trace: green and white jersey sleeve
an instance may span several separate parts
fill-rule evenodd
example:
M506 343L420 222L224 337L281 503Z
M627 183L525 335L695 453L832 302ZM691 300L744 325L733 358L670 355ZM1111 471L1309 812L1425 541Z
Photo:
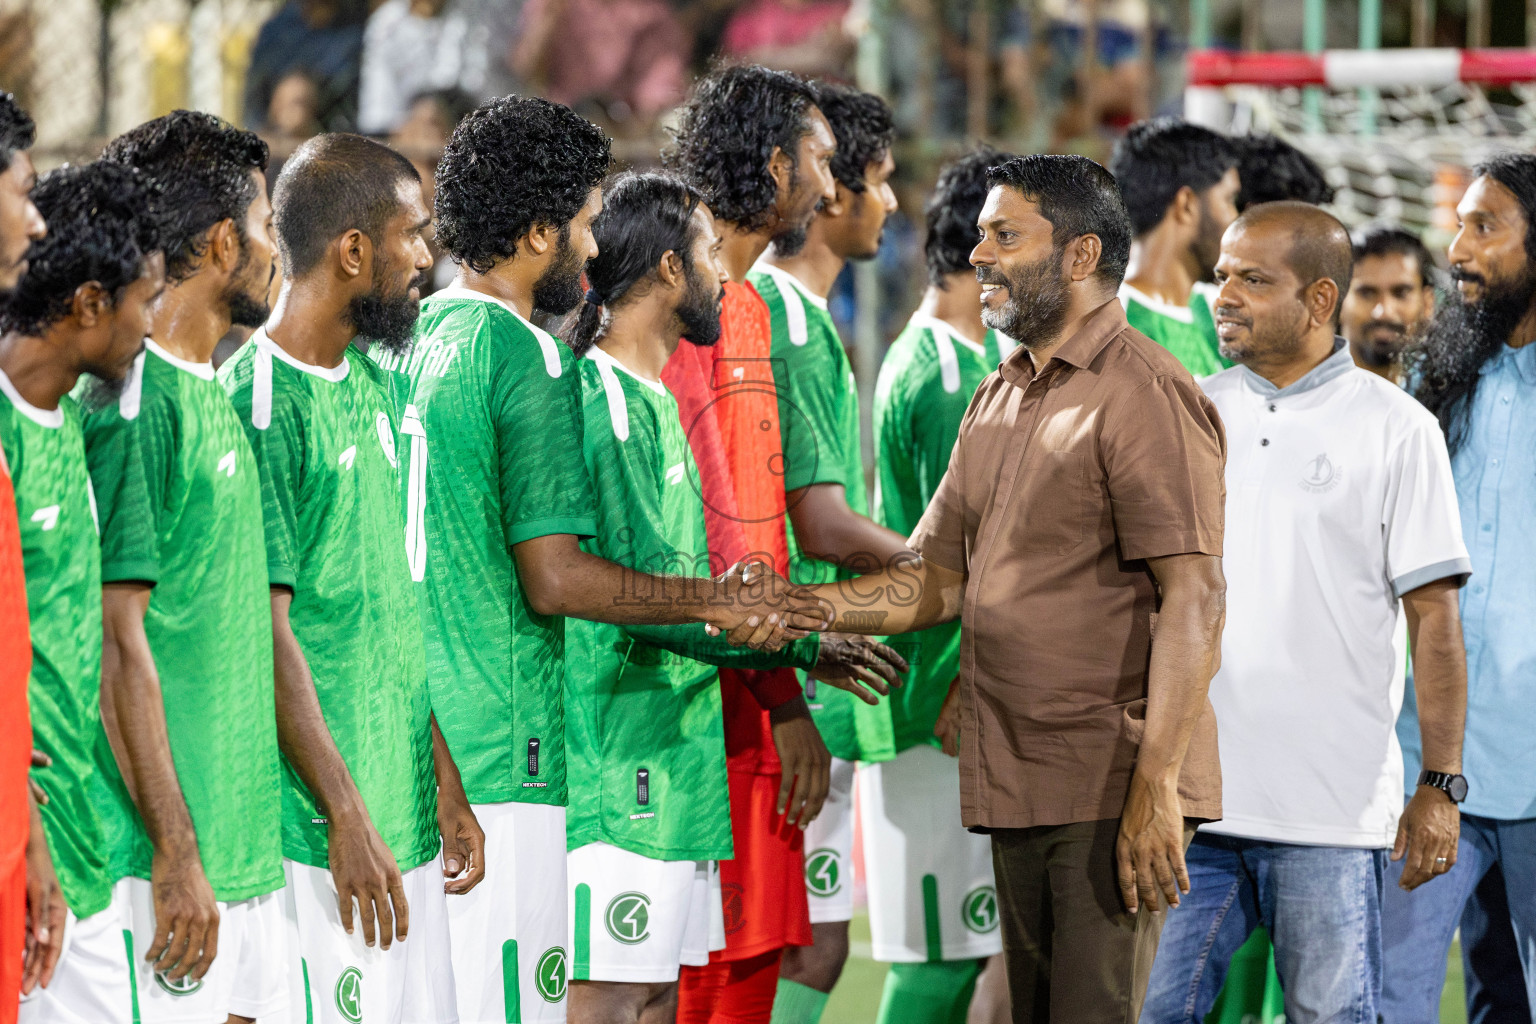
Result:
M426 470L425 542L428 550L422 599L433 707L473 803L516 801L561 805L566 803L564 695L566 628L563 618L536 614L522 591L511 549L515 544L551 534L593 535L596 512L583 454L580 381L569 348L490 296L451 286L424 301L413 347L399 367L412 379L411 399L432 447Z
M858 393L851 366L825 302L785 270L760 262L748 278L769 307L772 333L772 365L779 406L785 493L820 482L843 485L849 507L860 514L868 514L860 432ZM861 740L854 708L860 702L849 693L829 687L808 687L808 700L818 727L832 755L850 760L860 758ZM845 576L832 566L803 555L789 518L785 519L792 581L808 584L826 582Z
M238 901L273 891L282 886L281 774L275 722L270 609L259 475L245 433L210 363L188 363L147 340L118 401L87 413L84 426L86 449L102 527L102 581L140 581L153 585L144 626L160 679L171 751L182 791L195 827L203 865L218 900ZM150 878L152 848L113 763L105 767L115 798L103 812L120 818L129 852L126 871Z
M31 772L49 799L40 809L54 864L68 906L79 919L95 914L109 905L113 882L108 837L99 808L107 792L101 768L111 757L100 721L99 687L102 632L99 541L78 407L67 396L54 411L29 405L0 371L0 443L9 461L15 491L31 630L32 664L28 687L34 746L52 758L52 765Z
M1186 306L1169 305L1122 282L1119 295L1131 326L1170 351L1194 377L1201 379L1233 365L1220 354L1213 313L1214 287L1197 282Z
M721 699L716 668L638 640L620 626L571 619L569 627L567 734L571 794L566 825L570 850L597 840L661 860L729 859L732 849ZM582 547L596 555L645 573L708 577L710 566L698 472L682 427L676 401L662 384L638 378L601 349L593 348L578 365L584 395L585 457L597 496L597 532ZM703 634L703 626L682 627Z
M885 355L877 380L873 414L877 471L873 518L899 534L910 535L947 470L962 418L978 385L1015 346L1010 338L989 330L981 346L963 336L941 320L921 313L914 315ZM858 707L859 718L870 721L866 734L887 733L882 744L865 743L865 760L886 760L911 747L923 744L939 745L932 731L950 683L958 672L960 624L956 621L889 640L911 663L905 685L876 707Z
M293 591L289 623L306 657L326 722L375 824L403 871L418 866L437 854L436 793L425 660L417 598L407 561L393 402L382 372L371 360L350 348L338 368L324 368L301 363L270 340L263 329L218 372L246 434L259 471L264 518L267 580ZM313 866L327 867L327 818L311 793L285 760L283 795L283 853L290 859Z

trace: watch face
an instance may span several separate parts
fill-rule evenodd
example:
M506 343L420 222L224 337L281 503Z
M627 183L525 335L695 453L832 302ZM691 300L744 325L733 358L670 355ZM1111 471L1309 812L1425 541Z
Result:
M1452 800L1458 804L1464 801L1468 792L1468 784L1465 778L1459 774L1451 777L1447 787L1447 791Z

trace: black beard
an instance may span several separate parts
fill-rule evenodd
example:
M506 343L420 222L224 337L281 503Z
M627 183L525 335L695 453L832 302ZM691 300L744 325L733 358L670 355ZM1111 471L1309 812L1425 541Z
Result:
M718 343L722 333L721 316L721 303L724 293L723 288L711 289L709 283L689 269L688 276L689 286L683 302L677 309L677 315L683 327L681 335L684 340L701 347L711 347Z
M981 314L984 325L1007 335L1027 348L1054 340L1065 323L1069 304L1068 286L1060 274L1062 250L1054 249L1050 255L1021 268L1011 277L998 268L977 268L977 279L984 284L1001 284L1007 288L1009 298L1000 309L993 310L984 306Z
M771 244L776 255L787 257L798 255L803 249L808 239L808 225L787 227L772 237Z
M584 294L581 282L581 276L586 263L569 243L568 230L562 230L558 237L556 258L535 283L532 296L534 309L556 316L567 314L583 300Z
M276 268L275 263L270 269L259 296L253 297L246 289L250 286L243 280L251 261L249 249L243 248L235 273L224 297L233 325L245 327L258 328L264 325L271 311L267 298Z
M410 287L420 287L426 284L426 274L421 274L414 279L399 296L386 296L377 282L373 290L366 294L354 297L343 316L344 322L353 327L360 337L392 354L403 354L412 342L414 327L420 312L419 302L408 294Z
M93 372L87 372L88 379L84 387L80 392L80 405L87 412L94 412L115 404L119 401L126 386L128 375L115 379L99 376Z

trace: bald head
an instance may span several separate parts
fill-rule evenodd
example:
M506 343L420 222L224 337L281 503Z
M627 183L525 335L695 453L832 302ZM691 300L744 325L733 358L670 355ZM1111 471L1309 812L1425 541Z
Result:
M1332 354L1340 300L1351 280L1352 255L1349 235L1339 220L1312 205L1288 200L1249 207L1224 233L1215 274L1218 291L1215 311L1221 351L1226 358L1239 362L1283 387Z
M1346 228L1336 217L1309 203L1287 200L1249 206L1230 227L1228 232L1248 231L1276 241L1285 239L1284 248L1277 251L1303 288L1325 278L1333 281L1339 295L1347 294L1353 265L1351 240Z

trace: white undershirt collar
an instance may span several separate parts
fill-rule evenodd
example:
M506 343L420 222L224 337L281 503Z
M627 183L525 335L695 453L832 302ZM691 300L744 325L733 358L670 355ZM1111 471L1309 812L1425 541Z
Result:
M275 358L300 371L333 383L338 383L346 379L350 370L350 363L343 354L342 362L338 366L331 368L323 367L301 361L289 353L270 338L263 326L257 330L252 339L258 349L271 355Z
M207 381L213 381L215 377L215 370L211 361L199 363L191 362L174 355L158 344L151 337L145 336L145 346L148 351L175 367Z
M8 376L0 369L0 390L22 414L44 428L57 429L63 425L64 417L62 407L58 407L52 410L47 410L36 407L23 398Z

